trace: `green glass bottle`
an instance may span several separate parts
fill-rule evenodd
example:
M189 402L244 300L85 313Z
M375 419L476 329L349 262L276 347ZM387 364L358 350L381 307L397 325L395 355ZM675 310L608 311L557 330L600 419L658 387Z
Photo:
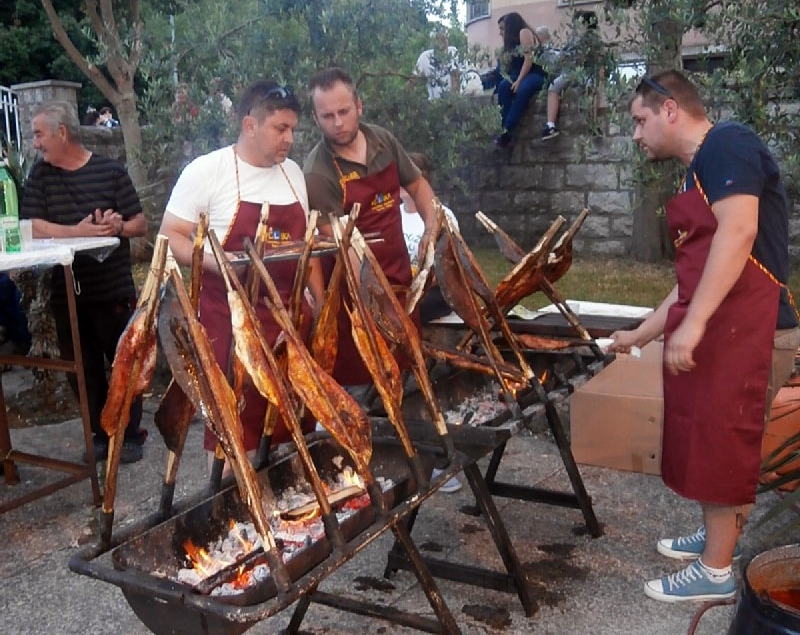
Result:
M19 252L21 249L21 241L19 228L18 207L18 197L15 183L4 163L0 167L0 187L2 191L0 195L0 230L4 236L2 241L5 251L12 252Z

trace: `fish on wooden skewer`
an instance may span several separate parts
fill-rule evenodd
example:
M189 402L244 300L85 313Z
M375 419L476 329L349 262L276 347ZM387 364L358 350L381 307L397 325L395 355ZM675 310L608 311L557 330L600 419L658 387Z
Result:
M211 344L205 331L195 314L179 276L173 270L167 283L169 292L175 295L180 314L170 321L169 328L179 354L167 356L173 375L193 402L197 403L207 423L217 437L233 471L241 498L247 508L260 539L277 588L282 592L289 588L291 580L281 558L263 504L263 496L255 471L246 454L243 442L243 431L237 408L236 398L222 370L216 362Z
M301 423L297 413L296 402L284 382L280 365L262 331L259 320L251 303L247 300L245 290L239 282L213 230L209 233L211 246L227 289L227 298L231 313L234 342L234 353L240 360L260 394L277 408L283 418L295 444L307 477L318 501L326 528L332 541L339 547L343 546L345 541L333 512L323 484L303 437Z
M370 375L386 409L388 417L395 429L408 459L417 487L427 487L428 479L422 467L420 458L411 440L402 411L403 386L399 367L395 358L379 331L359 292L359 281L348 253L347 243L343 238L341 225L334 221L331 225L335 238L339 244L341 261L345 263L346 277L352 306L345 306L351 321L351 331L355 345Z
M526 252L501 228L480 210L475 215L476 219L492 234L503 256L511 262L516 264L525 256Z
M422 392L445 454L447 463L453 459L455 452L453 440L446 426L445 420L432 386L423 354L419 332L395 294L379 263L360 233L354 231L351 237L343 236L345 247L353 246L355 252L362 264L358 289L360 301L364 302L370 315L375 318L375 323L386 338L401 349L409 360L413 373Z
M100 416L100 425L109 437L109 450L107 461L106 481L102 506L103 524L101 539L104 545L110 544L113 522L118 470L125 429L130 419L130 408L134 399L143 393L149 384L155 369L157 353L156 318L168 244L166 237L160 235L157 239L151 265L137 306L118 342L112 366L107 398Z
M462 240L458 240L455 252L470 269L469 279L474 288L476 279L480 279L479 288L485 303L484 315L490 319L490 327L501 322L500 312L504 312L522 298L538 289L544 276L543 264L548 256L550 244L565 221L560 215L550 226L534 248L522 258L498 285L494 293L490 295L486 293L486 285L475 272L477 265L472 265L465 245ZM465 351L480 331L472 328L456 347Z
M173 377L170 382L154 415L154 422L162 437L168 450L167 464L163 481L159 513L162 519L170 517L177 474L190 423L196 409ZM198 307L202 274L203 248L208 228L208 215L201 212L192 249L189 295L195 314Z
M488 362L503 391L504 399L517 417L522 415L514 397L513 388L500 370L499 365L504 359L490 337L490 326L484 313L484 307L476 297L472 282L468 278L464 265L455 245L457 231L447 219L444 225L446 240L441 240L437 247L435 269L442 291L443 296L452 309L459 315L472 332L479 338Z
M307 223L305 238L305 248L299 257L289 304L289 312L293 323L299 331L302 327L301 322L303 318L302 307L310 272L309 265L315 238L314 234L319 214L317 210L312 210ZM257 454L256 464L261 467L267 464L273 433L278 417L278 409L276 404L268 402L264 420L263 432ZM282 345L275 351L282 377L285 373L286 359L285 346ZM251 305L256 301L251 297ZM303 416L301 411L299 418Z
M380 488L369 466L372 454L371 422L352 396L316 363L294 327L271 277L262 263L251 256L256 271L266 285L270 302L265 297L265 302L283 330L286 338L288 361L288 377L294 391L322 425L330 432L332 436L352 458L356 469L364 479L371 500L381 513L385 512L385 504ZM246 239L244 245L249 254L254 246Z
M524 374L530 380L535 380L536 376L522 352L514 334L510 328L503 312L498 305L495 295L491 290L484 275L456 226L448 221L447 230L456 247L460 266L473 291L482 297L485 303L485 312L492 320L492 326L500 330ZM484 349L490 346L497 350L484 328L485 324L481 323L481 338ZM553 225L553 236L564 220L561 216ZM541 242L547 243L548 233ZM502 380L499 374L498 379Z
M498 303L503 310L507 310L522 298L538 290L542 291L554 304L582 339L586 341L598 359L604 359L603 354L592 337L555 287L554 283L564 275L572 264L573 240L589 213L588 209L583 209L567 231L562 234L550 251L545 262L539 264L540 257L536 259L534 275L528 275L523 265L512 256L523 251L512 238L481 212L475 215L494 235L502 253L510 260L519 264L498 285L496 292ZM541 239L532 252L541 254Z
M343 257L340 251L337 255L332 275L327 287L324 301L312 333L310 346L313 358L327 374L331 374L334 368L338 350L338 317L341 304L341 284L344 273ZM360 210L360 203L355 203L348 218L345 234L351 234Z
M456 367L474 371L493 376L495 372L485 357L460 350L445 347L428 342L423 342L423 348L426 356L452 365ZM526 379L520 368L507 362L497 362L496 367L505 379L513 386L522 386L526 385Z
M412 314L417 305L433 280L432 272L434 261L436 245L441 229L445 213L442 205L438 198L434 198L433 203L435 215L434 220L434 226L430 228L431 234L423 253L418 262L418 269L412 280L409 292L406 298L406 313Z

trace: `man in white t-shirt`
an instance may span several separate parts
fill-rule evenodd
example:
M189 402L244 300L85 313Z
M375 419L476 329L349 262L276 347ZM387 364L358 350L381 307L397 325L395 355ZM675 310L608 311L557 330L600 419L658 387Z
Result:
M449 39L447 31L443 29L437 29L431 33L433 48L422 51L415 65L414 74L426 78L429 100L439 99L445 92L452 92L454 85L458 91L459 83L458 50L453 46L449 46Z
M268 250L288 241L303 239L306 229L308 210L308 200L304 176L300 167L288 157L300 111L298 99L289 89L269 80L258 80L245 89L236 112L241 128L236 143L197 158L183 170L168 201L160 232L168 237L171 249L178 263L185 266L190 265L194 234L202 211L208 215L210 227L216 234L226 252L241 251L245 237L254 240L264 204L268 204ZM207 242L203 263L203 282L200 297L199 316L211 340L217 361L224 371L229 367L232 337L231 322L225 287ZM244 390L245 407L241 413L246 451L253 452L258 448L262 434L266 401L251 387ZM285 303L289 300L297 266L296 260L269 262L267 267ZM308 286L316 308L321 306L324 289L318 260L312 259ZM263 301L254 305L269 343L274 344L280 330ZM273 444L288 440L288 432L279 420L272 435ZM304 317L301 323L310 328L312 308L307 302L303 308ZM212 453L217 440L206 430L205 448Z

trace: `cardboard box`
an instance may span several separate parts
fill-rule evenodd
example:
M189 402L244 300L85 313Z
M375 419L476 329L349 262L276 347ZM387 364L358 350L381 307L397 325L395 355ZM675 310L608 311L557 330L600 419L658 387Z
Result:
M651 474L660 474L662 426L663 421L662 342L652 342L643 348L639 358L626 355L617 355L616 359L589 381L574 392L570 399L570 425L572 450L577 463Z

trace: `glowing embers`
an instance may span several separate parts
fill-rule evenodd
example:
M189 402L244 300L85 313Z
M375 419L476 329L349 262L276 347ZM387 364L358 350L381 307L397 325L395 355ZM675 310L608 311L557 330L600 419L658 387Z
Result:
M269 579L270 570L253 522L231 519L226 533L204 546L197 546L189 538L182 544L186 554L186 567L178 571L175 580L190 585L200 592L206 592L213 596L236 595ZM325 538L325 530L318 503L312 494L289 486L282 493L270 517L270 526L285 563L306 548ZM340 524L361 509L370 505L369 496L365 493L363 479L349 466L345 466L337 475L335 483L325 483L325 489ZM394 482L389 478L376 477L384 493L394 487Z

